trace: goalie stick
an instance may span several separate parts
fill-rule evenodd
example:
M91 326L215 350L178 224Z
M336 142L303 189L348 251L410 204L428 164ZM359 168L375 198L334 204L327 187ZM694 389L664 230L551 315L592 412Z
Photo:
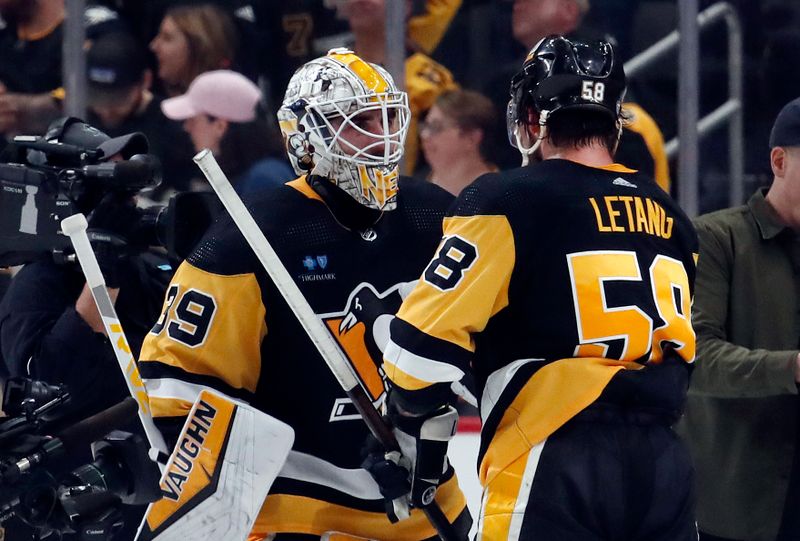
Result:
M112 346L130 393L135 399L138 405L138 415L151 448L156 450L165 457L169 455L169 451L161 434L156 428L151 415L148 396L134 358L106 286L105 281L92 248L86 231L88 226L86 218L83 214L76 214L62 220L61 225L62 230L70 239L92 295L101 317L107 335ZM161 465L162 460L155 460Z
M379 413L353 373L349 363L329 332L325 328L280 260L272 247L219 166L210 150L204 149L193 158L209 182L233 220L307 334L372 433L387 451L401 451L395 435ZM430 505L423 507L423 511L443 541L456 541L460 539L441 508L433 501Z
M247 539L266 495L285 461L294 440L294 430L284 423L254 408L208 390L201 392L188 415L177 444L170 454L160 432L155 426L149 407L149 398L110 296L86 232L87 222L83 214L77 214L62 220L62 230L69 236L131 394L138 404L138 413L151 449L151 457L163 471L160 486L164 497L149 505L136 539L142 541L181 541L187 539Z

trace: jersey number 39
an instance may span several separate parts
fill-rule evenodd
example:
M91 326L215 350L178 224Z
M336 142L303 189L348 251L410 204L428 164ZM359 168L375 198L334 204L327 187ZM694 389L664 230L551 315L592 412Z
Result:
M216 304L213 297L196 289L189 289L181 294L178 285L172 284L167 292L165 309L149 333L156 335L160 334L165 327L170 338L192 348L199 346L204 342L210 328L216 308Z

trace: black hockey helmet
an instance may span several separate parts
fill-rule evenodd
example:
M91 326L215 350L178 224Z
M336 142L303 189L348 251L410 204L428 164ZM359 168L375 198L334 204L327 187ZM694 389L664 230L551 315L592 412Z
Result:
M510 99L507 112L507 123L512 144L517 147L513 132L515 125L528 122L528 110L533 109L539 116L539 124L545 127L548 117L557 111L570 108L580 108L608 113L615 121L619 121L626 88L626 78L621 60L616 54L612 44L605 41L584 42L571 40L559 35L550 35L542 40L530 51L521 69L512 79L510 89Z

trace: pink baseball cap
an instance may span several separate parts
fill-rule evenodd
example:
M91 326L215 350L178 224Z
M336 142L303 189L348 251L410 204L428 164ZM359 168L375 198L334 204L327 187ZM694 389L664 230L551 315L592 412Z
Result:
M193 80L185 94L164 100L161 105L163 113L172 120L184 120L200 114L204 114L233 122L248 122L256 119L256 106L262 96L261 92L255 84L242 74L229 70L215 70L200 74Z

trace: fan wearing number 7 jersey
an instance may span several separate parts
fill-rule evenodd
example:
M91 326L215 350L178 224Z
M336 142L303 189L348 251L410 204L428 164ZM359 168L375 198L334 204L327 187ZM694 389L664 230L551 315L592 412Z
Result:
M539 162L510 171L485 175L463 191L444 221L444 237L415 289L404 301L392 324L383 367L392 384L388 399L389 407L407 416L424 418L452 400L453 384L472 371L479 391L482 422L478 472L484 487L477 541L530 539L686 541L697 538L692 500L692 470L689 455L670 427L682 410L696 349L690 314L698 246L694 228L676 203L650 179L612 160L623 120L620 112L626 84L622 63L609 42L580 43L552 35L536 46L512 81L508 117L509 135L524 159Z

